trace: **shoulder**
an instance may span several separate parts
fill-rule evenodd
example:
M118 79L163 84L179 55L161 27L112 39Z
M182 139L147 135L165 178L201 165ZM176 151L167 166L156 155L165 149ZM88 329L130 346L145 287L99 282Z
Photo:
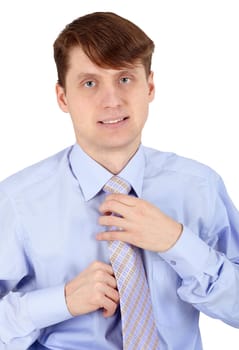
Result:
M158 174L169 174L186 179L187 177L191 178L195 178L208 181L218 181L220 178L216 171L209 166L200 162L196 160L185 157L172 152L163 152L152 148L144 147L144 151L146 160L146 168L150 173L155 175Z
M58 175L68 162L68 156L72 148L73 147L69 147L57 153L26 168L10 176L1 182L0 183L0 191L4 192L10 196L13 196L26 190L30 190L35 187L39 185L39 186L44 182L46 183L48 179L58 176Z

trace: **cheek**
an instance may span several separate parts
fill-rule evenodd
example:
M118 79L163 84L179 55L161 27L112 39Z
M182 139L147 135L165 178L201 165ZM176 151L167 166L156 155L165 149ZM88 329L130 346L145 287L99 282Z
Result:
M76 120L83 117L82 116L90 109L89 101L87 104L85 101L85 100L80 97L79 97L76 95L71 95L69 99L68 100L68 108L69 112L72 116L73 119Z
M134 104L138 103L137 104L137 105L144 109L148 107L147 106L151 100L151 95L148 89L148 87L144 87L141 89L137 89L139 90L132 95L134 96L131 96L131 100L134 101Z
M148 115L149 109L149 103L147 98L144 94L144 96L140 95L142 96L139 96L135 99L134 104L136 111L137 114L136 115L140 116L140 120L146 120Z

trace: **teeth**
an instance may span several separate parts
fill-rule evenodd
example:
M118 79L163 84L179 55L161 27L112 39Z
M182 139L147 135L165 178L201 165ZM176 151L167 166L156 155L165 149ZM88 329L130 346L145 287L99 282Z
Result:
M124 118L121 118L119 119L114 120L102 121L103 124L114 124L124 120Z

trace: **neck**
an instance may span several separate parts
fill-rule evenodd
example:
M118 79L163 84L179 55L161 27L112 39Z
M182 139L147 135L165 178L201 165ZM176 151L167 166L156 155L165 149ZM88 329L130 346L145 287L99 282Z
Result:
M85 149L80 145L85 152L98 163L101 165L113 174L116 175L120 173L121 171L127 164L137 151L140 144L139 144L135 147L131 147L128 149L112 149L108 150L102 149L96 151L98 152L94 152L91 150Z

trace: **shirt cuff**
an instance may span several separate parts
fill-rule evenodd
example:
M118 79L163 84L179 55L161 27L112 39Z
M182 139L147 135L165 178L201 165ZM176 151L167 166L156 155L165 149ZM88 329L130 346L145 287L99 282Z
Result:
M158 253L166 262L170 264L175 271L179 274L181 278L185 278L198 275L202 273L207 264L210 253L211 248L200 238L193 233L188 227L184 227L183 231L180 237L173 247L166 251L162 253Z
M34 291L26 294L26 307L28 311L29 316L36 329L44 328L58 323L64 321L73 317L68 310L65 299L64 285L60 285L62 286L53 287Z

